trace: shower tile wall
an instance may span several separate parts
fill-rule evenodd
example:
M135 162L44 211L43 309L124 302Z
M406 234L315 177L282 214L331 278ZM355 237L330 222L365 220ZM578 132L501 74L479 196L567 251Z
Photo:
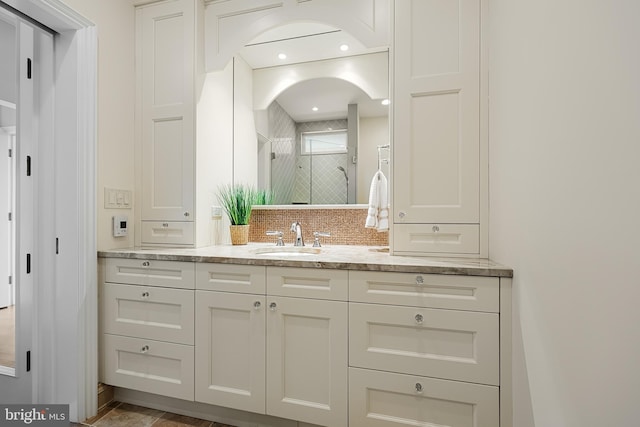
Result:
M275 157L272 161L271 174L272 188L277 189L274 194L274 204L289 204L292 202L296 172L296 148L298 144L296 142L296 124L277 102L273 102L268 109L269 131L268 137L272 142L272 151Z

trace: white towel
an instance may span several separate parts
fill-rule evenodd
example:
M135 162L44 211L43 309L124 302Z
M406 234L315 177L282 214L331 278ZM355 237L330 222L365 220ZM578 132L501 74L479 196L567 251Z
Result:
M379 170L374 176L371 183L369 201L368 215L366 221L365 227L370 228L375 228L380 232L387 231L389 228L388 215L389 217L389 209L387 191L388 184L385 175Z

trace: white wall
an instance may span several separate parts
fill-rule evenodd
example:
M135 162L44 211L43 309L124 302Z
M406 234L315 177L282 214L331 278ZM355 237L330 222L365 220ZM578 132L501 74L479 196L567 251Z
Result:
M134 50L134 9L130 0L63 0L72 8L96 24L98 35L98 139L97 162L98 167L97 186L97 250L133 246L134 226L134 209L126 210L104 209L104 187L134 190L134 111L135 91ZM129 215L129 236L125 238L112 238L111 217L117 214Z
M640 281L637 268L640 263L640 57L638 48L640 4L637 0L594 0L572 1L544 0L490 0L490 258L514 267L514 412L514 427L557 427L634 426L639 424L640 354Z

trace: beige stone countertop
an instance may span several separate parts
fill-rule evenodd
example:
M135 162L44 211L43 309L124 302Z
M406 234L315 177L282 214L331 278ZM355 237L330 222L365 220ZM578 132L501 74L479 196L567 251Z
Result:
M507 277L513 277L513 270L487 259L466 258L391 256L385 248L368 246L323 246L318 253L293 254L289 253L260 253L260 251L281 250L288 251L297 249L291 246L277 248L274 244L258 243L250 243L246 245L224 245L196 248L165 248L121 249L99 251L97 257L198 262L233 264L336 269L435 274ZM315 250L310 246L304 246L304 251Z

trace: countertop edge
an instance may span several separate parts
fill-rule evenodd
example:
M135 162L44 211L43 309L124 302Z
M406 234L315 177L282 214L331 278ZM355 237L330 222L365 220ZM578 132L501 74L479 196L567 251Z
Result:
M380 255L362 261L363 255L359 254L352 258L360 258L350 260L345 256L342 261L324 260L322 255L315 255L306 259L291 259L268 257L262 257L254 254L236 255L225 254L219 255L188 253L179 254L179 251L198 251L198 249L179 249L173 250L164 248L156 251L147 249L143 250L128 249L102 250L97 252L98 258L117 258L210 263L287 267L318 268L386 272L401 272L431 274L481 276L508 278L513 278L513 270L485 259L417 257L392 256L385 254L387 259L380 261ZM464 265L464 263L481 263L482 261L493 265L487 266ZM357 249L364 253L365 249Z

